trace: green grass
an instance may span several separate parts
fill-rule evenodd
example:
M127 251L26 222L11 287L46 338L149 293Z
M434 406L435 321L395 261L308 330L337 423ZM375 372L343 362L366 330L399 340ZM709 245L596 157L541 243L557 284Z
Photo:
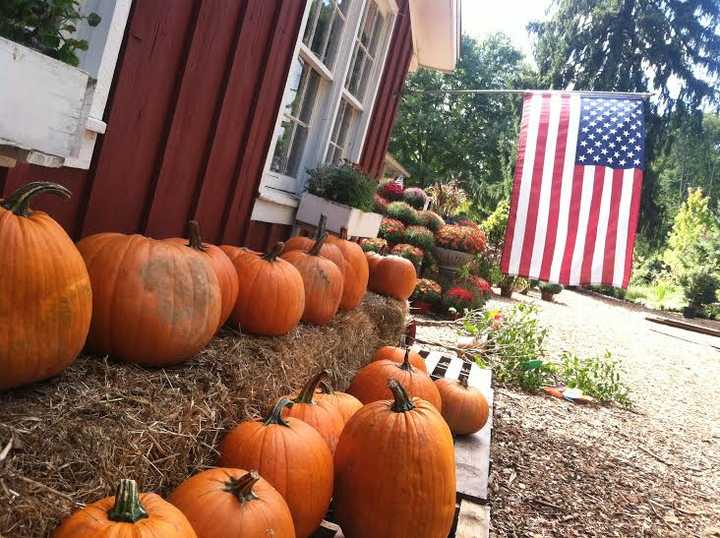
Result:
M645 306L652 309L678 311L682 310L687 304L687 302L680 287L667 282L657 282L651 285L630 285L625 295L625 299Z

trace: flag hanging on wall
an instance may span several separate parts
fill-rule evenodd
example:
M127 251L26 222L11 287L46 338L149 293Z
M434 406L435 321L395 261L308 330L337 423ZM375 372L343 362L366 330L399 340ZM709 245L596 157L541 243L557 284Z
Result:
M506 233L501 268L506 274L566 285L601 284L627 288L631 270L633 249L638 218L645 157L645 131L642 100L634 97L595 96L577 93L546 92L525 94L510 214Z

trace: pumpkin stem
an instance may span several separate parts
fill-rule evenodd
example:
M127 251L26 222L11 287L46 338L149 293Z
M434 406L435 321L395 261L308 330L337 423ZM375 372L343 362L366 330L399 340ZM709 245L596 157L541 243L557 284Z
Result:
M411 400L407 392L401 384L394 379L388 381L388 385L393 394L394 402L391 408L393 412L400 413L408 412L415 408L415 406Z
M0 207L12 212L18 216L28 217L33 213L29 206L30 201L37 195L44 193L53 194L68 199L71 197L71 191L65 187L57 183L41 181L27 183L19 188L6 199L0 201Z
M329 380L323 378L320 382L319 386L320 388L322 393L327 394L333 394L336 392L335 391L332 385Z
M323 234L320 238L316 240L314 244L308 253L309 255L318 256L322 247L323 246L328 235L327 233L323 233Z
M282 252L284 250L285 244L284 242L278 242L261 257L267 261L275 261Z
M325 214L321 214L318 223L315 233L314 238L317 241L322 237L325 232L326 228L327 217Z
M248 502L253 500L257 500L258 498L253 491L253 486L259 481L260 477L256 470L252 470L247 473L238 479L231 476L228 477L228 480L225 484L224 490L232 494L242 503Z
M404 370L407 371L411 372L414 370L412 365L409 359L410 349L411 348L407 347L405 349L405 353L403 361L400 365L399 367Z
M275 425L290 426L287 422L282 416L283 410L287 407L291 407L294 402L287 398L282 398L277 401L268 415L264 421L264 426Z
M194 220L190 220L188 224L189 234L189 239L188 246L196 250L203 251L207 249L203 244L200 232L200 227L198 222Z
M294 403L298 403L309 404L313 403L313 397L318 386L321 382L329 377L330 371L326 369L320 371L311 378L308 381L303 387L297 398L293 399Z
M108 519L115 522L134 523L142 519L149 517L141 503L140 498L135 480L127 479L121 479L117 487L115 497L115 502L111 510L107 513Z
M343 227L340 231L339 238L344 240L348 240L347 228Z
M463 376L461 375L458 380L459 385L467 390L469 387L468 380L469 382L469 376Z

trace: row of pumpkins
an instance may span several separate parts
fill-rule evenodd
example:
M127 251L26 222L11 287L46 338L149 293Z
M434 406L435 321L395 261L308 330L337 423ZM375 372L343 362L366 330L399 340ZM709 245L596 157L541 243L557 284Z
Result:
M351 310L360 303L367 289L405 301L416 287L415 270L410 262L397 256L366 256L358 244L326 235L322 218L315 238L296 237L276 245L265 255L240 247L207 245L201 241L198 224L190 222L190 239L156 240L139 235L104 233L88 236L75 245L63 230L48 214L28 208L32 197L45 192L69 198L70 192L63 186L48 182L31 182L0 202L0 301L0 391L55 376L73 362L84 346L94 353L109 354L120 360L151 366L165 366L186 361L202 350L227 320L249 333L272 336L289 333L300 321L326 325L340 309Z
M219 467L200 472L181 483L170 495L167 502L151 492L140 496L133 480L121 480L114 497L105 498L74 513L58 527L53 538L93 538L104 536L119 538L264 538L308 538L318 528L333 500L334 514L346 538L439 538L447 536L452 525L455 506L455 466L452 434L468 434L480 430L488 419L488 404L482 394L461 381L433 380L426 373L423 358L408 349L386 347L378 349L372 362L357 372L346 394L334 391L327 380L329 371L322 371L311 378L297 395L280 398L264 420L242 422L227 434L220 448Z

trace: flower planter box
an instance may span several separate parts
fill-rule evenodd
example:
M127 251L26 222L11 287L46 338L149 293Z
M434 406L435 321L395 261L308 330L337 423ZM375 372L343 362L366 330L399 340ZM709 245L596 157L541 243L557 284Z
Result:
M345 228L348 237L376 238L382 219L382 215L375 213L362 211L358 209L328 200L309 193L304 193L300 202L296 216L297 222L315 226L323 213L327 217L326 230L339 234Z
M54 59L7 39L0 38L0 70L2 82L0 86L0 155L17 160L23 160L47 166L61 166L77 147L85 126L84 102L88 84L91 80L88 74L77 68Z

